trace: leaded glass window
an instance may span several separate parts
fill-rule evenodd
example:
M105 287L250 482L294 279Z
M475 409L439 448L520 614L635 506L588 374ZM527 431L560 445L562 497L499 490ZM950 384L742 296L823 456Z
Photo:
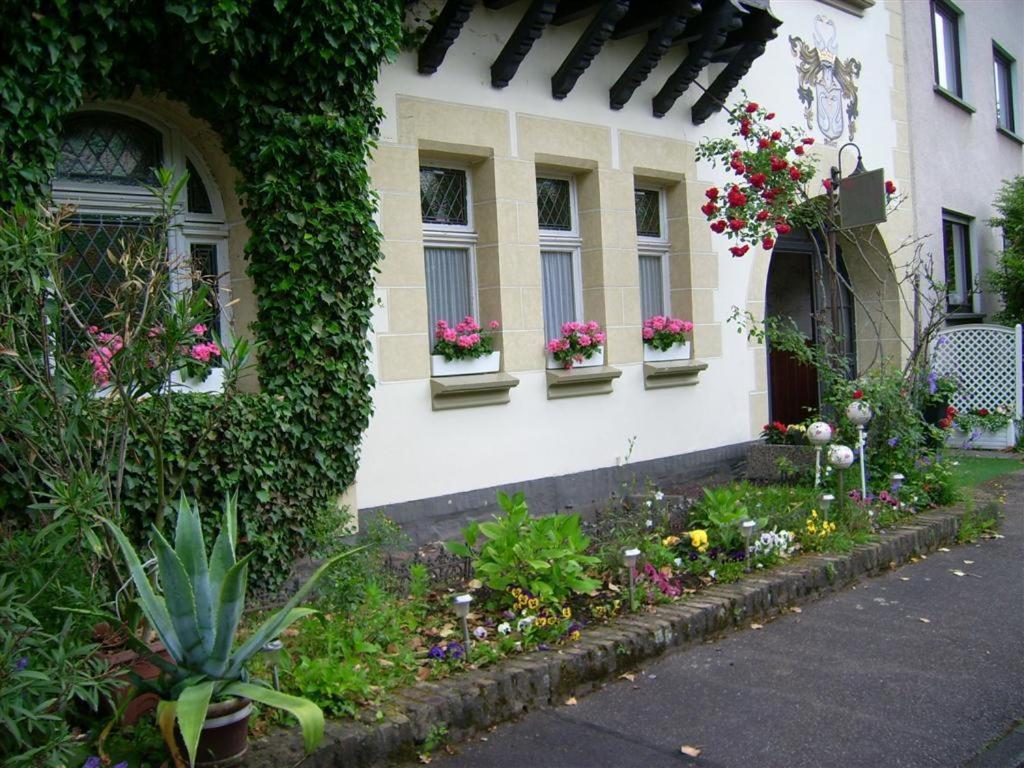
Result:
M635 208L637 232L640 237L662 238L661 224L660 192L655 190L635 189Z
M123 116L106 113L86 112L69 117L64 123L57 169L57 178L82 182L132 185L151 184L155 182L154 169L163 165L162 156L162 139L159 132L140 122Z
M145 219L110 216L83 216L71 220L61 234L60 246L63 263L63 286L68 299L74 306L83 325L104 328L107 316L114 309L116 293L126 277L120 262L123 254L140 246L142 241L153 236L152 224Z
M567 179L537 178L537 191L538 223L540 229L567 232L574 231L570 183Z
M211 200L201 177L190 160L186 164L188 174L187 187L187 199L188 211L192 213L209 214L213 213Z
M457 169L420 166L420 187L422 220L424 224L451 226L468 226L468 187L466 171Z
M204 336L207 340L212 340L215 329L219 331L220 309L218 290L219 286L219 271L216 245L212 243L191 243L190 249L193 291L198 291L205 286L207 290L206 299L207 311L202 321L206 328Z

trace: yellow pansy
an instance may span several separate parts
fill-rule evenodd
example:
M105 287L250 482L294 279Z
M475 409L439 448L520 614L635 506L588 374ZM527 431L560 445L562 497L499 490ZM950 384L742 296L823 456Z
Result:
M666 537L662 540L663 546L668 547L674 546L679 543L680 540L678 536L671 535Z
M562 614L563 618L567 619L571 618L572 614L571 608L567 607L566 607L562 609Z
M709 544L707 530L697 529L689 532L691 542L691 546L701 552L706 550Z
M540 602L538 598L532 598L528 602L529 609L536 610L539 608Z

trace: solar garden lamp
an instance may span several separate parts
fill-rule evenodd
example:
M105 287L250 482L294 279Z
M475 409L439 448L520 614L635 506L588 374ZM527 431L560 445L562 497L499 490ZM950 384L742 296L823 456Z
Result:
M820 504L823 514L823 519L827 520L829 511L835 499L834 495L829 493L821 495Z
M261 647L261 652L267 654L268 660L271 664L274 689L280 691L279 673L280 653L283 648L283 642L279 639L275 639L268 642Z
M905 480L905 476L901 473L896 472L891 475L891 492L898 497L903 484Z
M744 538L745 546L744 552L745 570L747 573L751 570L749 562L750 542L757 525L756 521L750 519L741 521L740 526Z
M829 464L838 470L837 475L840 511L842 510L845 502L845 492L844 488L845 478L845 472L853 463L853 453L852 449L844 445L831 445L828 450L827 457Z
M468 617L472 596L468 594L460 594L453 597L453 603L454 611L462 626L466 650L468 655L470 647L470 635L468 627Z
M850 403L846 410L846 416L858 429L858 446L860 453L861 492L863 500L867 498L866 477L866 442L865 425L873 418L873 413L869 404L862 400L858 399Z
M624 562L627 568L629 576L629 589L630 611L636 611L635 588L635 570L638 559L641 553L638 548L630 548L623 551Z
M818 421L811 424L806 431L806 437L809 443L815 447L815 487L819 487L821 474L821 459L823 446L830 442L833 436L832 428L828 423Z

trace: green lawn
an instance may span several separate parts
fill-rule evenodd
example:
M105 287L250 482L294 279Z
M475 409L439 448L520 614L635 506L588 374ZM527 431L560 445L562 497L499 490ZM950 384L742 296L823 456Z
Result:
M973 487L1000 475L1024 468L1024 462L1017 458L988 458L972 456L964 456L953 459L959 462L957 466L953 467L954 476L959 486L964 487Z

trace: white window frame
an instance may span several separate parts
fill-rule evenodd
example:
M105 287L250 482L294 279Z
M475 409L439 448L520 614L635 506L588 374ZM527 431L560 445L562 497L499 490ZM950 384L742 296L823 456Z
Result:
M671 315L670 268L669 264L670 242L668 236L667 198L664 188L641 184L635 184L635 191L657 192L659 204L659 237L654 237L637 234L638 268L640 256L659 257L661 264L662 299L665 315ZM634 221L635 219L635 197L634 199Z
M578 199L575 176L545 172L539 169L536 174L536 180L549 179L567 181L569 185L570 219L571 228L567 231L547 229L540 227L538 215L539 243L539 252L547 251L564 253L569 252L572 258L574 322L583 322L582 251L582 241L580 236ZM549 367L560 367L549 360ZM542 305L544 287L542 284Z
M130 105L106 102L97 102L83 106L82 111L121 115L144 123L162 135L163 166L172 170L177 179L186 172L186 158L191 161L205 187L213 212L209 214L195 213L187 211L187 190L183 189L169 222L168 243L169 251L177 261L170 270L170 288L175 293L191 286L191 243L209 243L217 246L219 315L217 329L223 346L230 346L232 319L228 249L229 228L226 222L223 202L218 188L201 155L177 129ZM161 201L143 186L91 183L54 179L51 185L51 196L55 206L70 205L75 208L75 214L84 217L153 217L162 213ZM171 388L199 392L220 392L223 388L223 367L214 367L205 381L198 384L184 384L176 374L172 375Z
M422 221L422 210L421 217L424 259L424 268L426 269L426 252L428 248L464 249L468 251L471 313L479 322L479 291L476 247L478 242L473 209L473 190L472 175L467 165L449 161L433 160L428 157L420 159L418 168L443 168L463 172L466 180L466 197L467 223L463 225L448 225ZM434 344L434 328L430 328L428 334L429 345L432 351ZM427 299L429 312L430 295Z

